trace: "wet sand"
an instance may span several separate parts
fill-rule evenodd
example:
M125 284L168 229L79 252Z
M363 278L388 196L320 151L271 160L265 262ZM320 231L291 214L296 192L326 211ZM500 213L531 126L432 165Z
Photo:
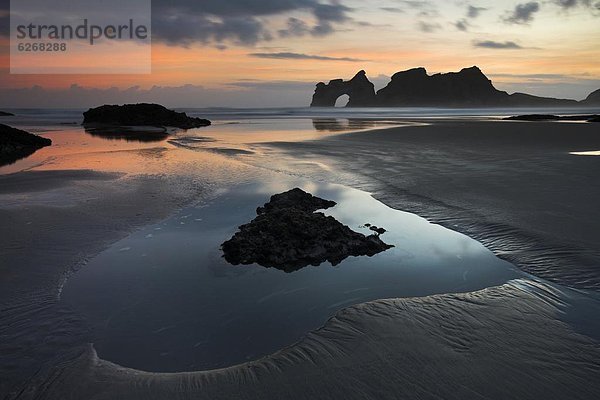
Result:
M45 399L218 399L316 399L396 399L400 398L423 399L576 399L587 400L597 398L600 390L600 348L597 342L573 332L555 317L564 299L561 294L546 285L520 279L505 285L471 293L439 295L422 298L382 300L353 306L341 311L322 328L310 334L299 343L256 362L214 371L170 374L148 373L123 368L99 359L91 348L71 356L46 374L36 376L36 384Z
M90 342L90 335L80 317L71 310L59 306L58 299L65 280L97 254L137 229L165 218L184 206L209 200L220 188L247 179L250 167L226 157L179 150L167 144L150 147L142 143L106 142L75 132L43 134L54 139L58 146L38 153L29 160L22 160L28 168L33 161L35 166L30 170L0 176L0 301L0 398L28 398L22 391L37 392L40 388L30 382L37 374L54 365L59 360Z
M291 160L304 160L308 165L313 159L337 172L336 179L366 191L389 206L414 213L480 241L499 256L517 265L524 271L551 281L573 287L600 290L600 185L597 180L600 169L600 157L571 155L570 153L600 150L599 124L579 123L439 120L429 124L326 137L321 140L291 143L272 143L273 147L284 150ZM323 172L305 169L306 173L316 175Z
M111 399L230 398L253 399L277 398L420 399L510 398L587 399L600 397L600 344L592 335L560 318L580 294L586 299L595 292L577 292L525 278L500 286L471 293L376 301L349 307L297 344L255 362L215 371L170 374L150 373L126 369L97 358L80 316L56 305L64 279L100 251L139 228L166 217L184 205L208 198L221 186L248 179L272 179L271 169L326 180L337 180L368 191L392 207L417 213L475 238L522 269L568 286L598 290L599 187L596 181L600 158L569 155L570 151L600 150L600 138L592 125L506 122L440 121L432 126L418 126L325 137L321 141L270 144L272 151L243 162L262 167L258 169L217 153L188 151L163 144L157 149L65 156L61 163L40 166L36 171L50 171L45 177L21 173L4 178L11 184L0 195L0 260L0 396L9 399ZM159 173L183 169L184 174ZM93 171L85 171L84 165L93 165Z

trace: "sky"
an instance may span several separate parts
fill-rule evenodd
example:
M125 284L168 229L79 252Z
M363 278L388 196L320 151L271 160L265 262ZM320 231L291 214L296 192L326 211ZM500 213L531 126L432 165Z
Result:
M477 64L499 90L581 100L600 86L600 0L489 1L485 0L462 1L348 0L152 0L152 73L137 75L23 75L9 73L9 0L0 0L0 107L92 107L103 103L158 102L171 107L295 107L308 105L316 82L339 78L348 79L363 68L377 89L384 87L393 73L415 67L424 66L429 73L448 72Z

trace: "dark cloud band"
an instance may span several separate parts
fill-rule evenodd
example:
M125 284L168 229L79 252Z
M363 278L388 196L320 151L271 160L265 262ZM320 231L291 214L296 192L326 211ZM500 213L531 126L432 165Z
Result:
M304 54L300 53L284 52L277 53L250 53L249 56L258 58L277 59L300 60L310 60L333 61L345 61L352 62L367 61L359 59L344 57L333 57L314 55Z
M488 41L477 41L472 44L476 47L494 49L522 49L522 47L516 43L512 41L499 42L487 40Z

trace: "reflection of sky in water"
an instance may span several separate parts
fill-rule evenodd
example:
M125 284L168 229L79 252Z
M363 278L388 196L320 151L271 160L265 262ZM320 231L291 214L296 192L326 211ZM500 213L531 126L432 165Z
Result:
M180 371L222 367L257 358L291 344L310 331L322 326L336 311L349 305L382 298L420 296L431 294L474 290L503 283L519 275L511 265L498 259L476 242L464 236L432 224L414 215L390 209L365 193L336 185L287 180L236 187L205 206L185 209L163 223L148 227L117 243L94 259L70 279L63 292L62 299L83 314L94 328L94 344L101 357L123 365L151 371ZM389 229L382 239L396 247L373 257L350 257L335 268L326 262L318 267L308 267L290 274L257 266L231 266L222 259L219 245L233 234L239 225L250 221L255 215L256 207L266 202L272 194L295 187L299 186L319 196L337 201L339 205L326 211L355 230L369 232L360 225L368 222Z
M390 122L385 121L338 119L283 119L217 120L211 127L174 131L169 137L158 132L150 133L133 130L86 131L78 125L69 126L61 125L40 125L39 119L18 117L16 127L39 134L54 141L52 145L38 150L32 155L13 164L0 168L0 174L7 174L29 169L43 170L74 169L89 169L129 173L187 173L185 163L192 164L201 159L217 162L214 154L231 156L248 155L266 150L257 145L264 142L313 140L327 135L356 130L372 129L376 127L389 126ZM62 117L65 121L74 116L65 113ZM59 122L61 117L54 116ZM193 170L193 164L188 168ZM195 152L189 150L201 150Z

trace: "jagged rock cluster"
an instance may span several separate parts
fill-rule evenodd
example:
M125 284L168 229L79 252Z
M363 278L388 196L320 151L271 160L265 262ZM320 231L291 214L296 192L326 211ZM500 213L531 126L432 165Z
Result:
M415 68L394 74L387 86L375 92L373 85L367 78L365 71L361 71L348 82L341 79L332 80L327 84L318 82L311 104L312 107L334 107L338 97L345 94L349 96L347 107L369 107L373 106L386 107L484 107L511 106L515 107L536 106L587 106L600 105L600 90L592 93L587 99L580 102L574 100L539 97L522 93L509 94L504 91L497 90L478 67L474 66L469 68L465 68L458 72L428 75L425 68Z
M212 124L209 120L187 116L186 113L170 110L161 105L141 103L139 104L113 105L105 105L91 109L84 113L84 126L112 126L116 127L125 126L144 126L167 127L174 127L182 129L189 129L208 126Z
M20 159L28 156L32 154L37 150L43 147L52 145L52 140L38 136L22 130L20 130L0 123L0 166L10 164Z
M239 231L229 240L222 244L224 258L230 263L236 265L246 265L256 263L265 267L276 268L289 273L310 265L317 266L326 261L335 266L350 256L372 256L393 247L383 242L377 234L367 236L353 231L332 217L314 211L335 206L335 202L316 197L298 188L272 196L270 202L257 209L257 217L249 223L239 227Z

